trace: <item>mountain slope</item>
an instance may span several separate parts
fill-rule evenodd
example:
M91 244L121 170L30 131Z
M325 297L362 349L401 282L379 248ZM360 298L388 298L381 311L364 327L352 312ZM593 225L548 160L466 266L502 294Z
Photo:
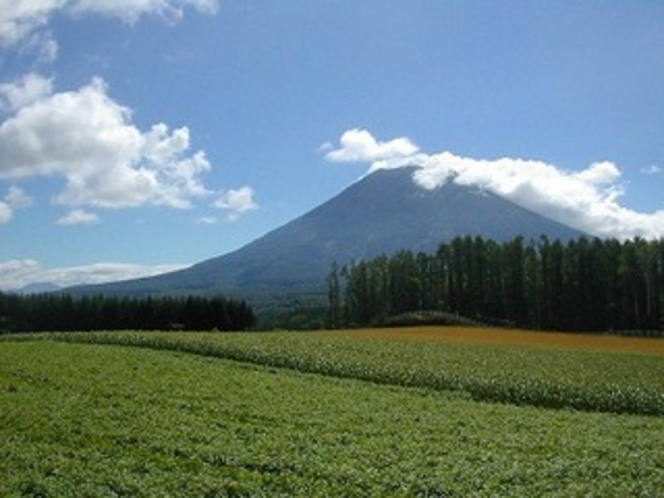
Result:
M434 252L440 243L458 236L477 235L501 241L521 235L528 239L545 234L552 239L568 239L582 235L578 231L527 210L494 194L450 183L431 191L420 188L412 180L413 168L377 171L354 184L335 197L302 216L231 253L202 262L184 270L149 278L95 286L97 292L126 294L207 292L225 292L244 296L259 293L299 293L321 288L333 262L340 264L406 249Z

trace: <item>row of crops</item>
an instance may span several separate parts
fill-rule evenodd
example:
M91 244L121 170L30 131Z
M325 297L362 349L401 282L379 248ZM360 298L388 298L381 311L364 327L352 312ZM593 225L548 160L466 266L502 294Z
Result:
M657 355L568 350L552 348L471 345L460 343L399 340L360 339L351 332L327 333L193 334L124 332L120 333L62 334L41 336L50 340L120 345L176 351L344 378L352 378L384 384L454 391L466 394L474 400L553 408L565 408L587 411L652 415L664 415L664 359Z
M260 343L264 355L290 346L293 355L305 352L358 365L368 361L383 362L387 371L392 339L376 341L323 334L227 337L217 343L208 336L173 336L170 343L157 335L89 336L89 341L135 344L143 348L39 341L0 341L0 496L130 496L135 497L196 496L392 497L549 496L655 497L664 489L664 417L547 409L472 401L464 392L414 389L318 375L205 356L233 343L237 350L249 351ZM490 372L480 361L490 357L506 360L495 350L484 354L479 346L465 345L480 355L470 370ZM451 347L447 361L473 356ZM361 358L369 349L376 349L378 357ZM197 350L200 354L172 352L177 348ZM461 377L462 367L453 367Z

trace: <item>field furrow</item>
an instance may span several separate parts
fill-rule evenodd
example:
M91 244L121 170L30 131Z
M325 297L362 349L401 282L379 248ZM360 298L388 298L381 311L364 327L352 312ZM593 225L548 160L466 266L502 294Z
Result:
M664 358L661 340L598 336L588 336L467 328L423 328L305 333L201 333L106 333L45 335L50 340L102 343L178 351L300 371L402 386L462 392L477 400L552 408L570 408L578 410L653 415L664 415Z
M476 402L461 393L367 383L166 350L44 341L0 342L0 496L209 496L571 496L642 497L657 496L664 487L664 417L579 412ZM208 336L188 339L193 344L215 344ZM335 347L324 341L318 345L325 350Z

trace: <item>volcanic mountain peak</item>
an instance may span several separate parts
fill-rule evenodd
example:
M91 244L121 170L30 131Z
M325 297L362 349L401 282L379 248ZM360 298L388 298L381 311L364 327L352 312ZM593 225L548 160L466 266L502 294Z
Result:
M374 171L336 196L300 217L274 230L233 252L202 262L184 270L149 278L96 286L95 292L130 294L165 293L204 293L219 292L247 296L257 294L294 294L323 288L325 278L333 263L342 264L403 250L434 252L441 243L458 236L475 235L502 241L519 236L536 239L544 234L551 239L569 239L582 235L578 231L530 211L492 193L475 188L458 185L451 181L433 190L424 189L413 182L414 167Z

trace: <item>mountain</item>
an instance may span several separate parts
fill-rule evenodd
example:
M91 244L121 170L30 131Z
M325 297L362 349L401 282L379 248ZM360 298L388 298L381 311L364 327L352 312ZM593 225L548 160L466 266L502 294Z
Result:
M22 287L9 290L13 293L24 294L35 294L44 293L55 292L62 289L62 286L49 282L39 282L35 283L29 284Z
M426 190L415 184L412 178L414 167L391 170L378 170L352 185L335 197L300 217L233 252L204 261L186 269L153 277L88 287L80 290L125 295L204 293L221 292L251 299L257 296L292 295L323 290L325 278L334 262L341 264L407 249L434 253L440 243L458 236L477 235L502 241L519 236L537 239L544 233L551 239L568 239L580 236L581 232L532 212L492 193L449 182L436 190Z

